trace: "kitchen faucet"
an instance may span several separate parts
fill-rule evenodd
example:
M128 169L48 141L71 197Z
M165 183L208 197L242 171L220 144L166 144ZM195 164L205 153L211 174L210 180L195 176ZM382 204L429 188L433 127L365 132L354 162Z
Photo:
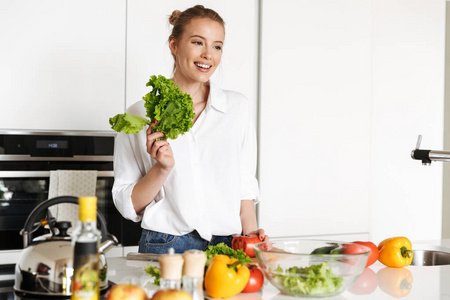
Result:
M421 144L422 136L420 135L419 134L418 139L416 145L416 149L412 150L411 155L412 159L421 160L423 165L431 165L431 161L450 161L450 151L446 151L428 150L419 149Z

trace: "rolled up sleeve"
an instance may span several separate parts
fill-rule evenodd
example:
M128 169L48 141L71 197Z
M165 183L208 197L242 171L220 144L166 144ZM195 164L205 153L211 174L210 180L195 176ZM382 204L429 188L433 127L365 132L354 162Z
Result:
M144 166L138 163L136 150L139 134L134 135L132 134L128 135L122 132L117 135L115 143L114 166L114 184L112 190L113 201L118 210L124 218L137 222L141 221L142 215L136 213L131 198L131 194L135 185L145 174Z

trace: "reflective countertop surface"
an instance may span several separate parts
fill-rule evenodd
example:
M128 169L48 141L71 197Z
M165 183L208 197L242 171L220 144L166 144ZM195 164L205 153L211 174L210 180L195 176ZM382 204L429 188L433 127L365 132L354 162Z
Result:
M450 299L450 265L430 266L410 266L403 268L389 268L377 262L364 271L356 283L347 291L335 297L327 297L322 299L338 300L351 299L392 299L397 298L422 300L427 299ZM131 283L136 284L144 288L150 297L155 293L158 287L153 284L153 278L143 270L149 264L157 266L158 262L152 262L132 260L128 260L124 257L108 257L108 279L114 283ZM248 294L241 294L229 299L234 300L255 300L259 299L284 300L302 299L283 295L266 280L265 284L262 290L256 293ZM450 239L446 240L420 241L413 242L413 250L434 250L450 252ZM13 277L6 275L0 281L0 300L27 299L14 294L12 286L14 282Z
M395 298L414 299L420 300L427 299L450 299L450 265L432 266L410 266L403 268L387 268L378 261L364 271L356 283L347 291L337 296L322 298L331 300L342 299L391 299ZM109 273L108 278L112 281L118 283L132 283L143 287L150 296L159 288L153 284L153 278L143 271L149 262L152 265L157 265L157 262L152 262L129 260L121 257L119 258L108 258ZM250 294L241 294L229 299L236 300L271 299L275 300L290 299L303 299L283 295L273 286L266 280L265 284L262 290L256 293ZM450 251L450 240L435 240L431 241L421 241L413 242L413 249Z

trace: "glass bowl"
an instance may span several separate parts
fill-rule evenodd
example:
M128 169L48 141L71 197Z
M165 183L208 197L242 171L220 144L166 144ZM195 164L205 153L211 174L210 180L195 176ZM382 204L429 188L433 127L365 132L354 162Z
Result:
M262 242L254 245L255 252L259 265L267 279L283 294L300 297L321 297L337 295L349 288L354 283L365 268L370 250L368 247L352 243L334 241L316 240L285 240Z

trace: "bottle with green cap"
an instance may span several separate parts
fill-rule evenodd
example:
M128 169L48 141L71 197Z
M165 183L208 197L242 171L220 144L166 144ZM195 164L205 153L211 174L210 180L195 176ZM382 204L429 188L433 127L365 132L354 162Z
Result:
M98 251L101 234L97 227L97 197L79 197L79 221L76 230L74 231L72 240L74 252L74 271L72 279L71 296L71 300L98 300L100 293L99 266L99 256Z

